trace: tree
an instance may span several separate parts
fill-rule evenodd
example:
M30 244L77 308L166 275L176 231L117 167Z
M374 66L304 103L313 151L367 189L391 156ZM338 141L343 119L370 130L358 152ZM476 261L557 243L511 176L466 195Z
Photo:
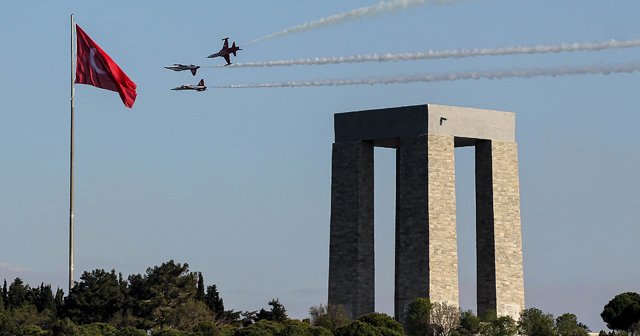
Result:
M92 323L90 324L85 324L78 327L79 330L78 335L81 336L113 336L117 333L117 329L111 325L106 323Z
M51 285L44 285L42 282L41 285L37 290L36 300L35 304L38 312L49 311L53 313L57 312L56 311L56 306L53 294L51 289Z
M458 328L458 331L461 336L469 336L479 334L481 330L481 323L480 319L469 310L461 312L460 317L460 324Z
M288 320L288 318L287 313L285 308L279 301L279 299L273 299L267 304L272 307L270 311L272 320L278 322L283 322L287 320Z
M552 336L556 335L555 329L554 318L551 314L546 314L536 308L524 309L520 314L520 318L518 322L518 328L520 333L527 336Z
M437 302L432 304L429 321L436 334L434 335L443 336L450 336L452 332L458 328L460 324L460 309L456 306L455 306L444 303Z
M344 306L340 305L320 305L318 306L314 306L309 309L310 318L311 324L317 327L322 327L333 332L335 332L337 328L349 324L350 321L348 315Z
M64 292L62 289L58 288L55 295L54 300L55 305L57 314L60 315L62 314L64 305Z
M212 321L214 318L213 314L203 302L194 300L189 300L189 301L174 308L168 316L166 321L168 326L180 330L192 330L197 325L208 321Z
M338 328L334 334L337 336L379 336L379 334L375 328L367 323L358 320L354 320L349 324Z
M404 330L401 324L388 315L380 313L370 313L357 318L358 321L364 322L370 325L375 328L377 332L381 335L388 336L400 336L404 335Z
M273 299L267 303L272 308L269 310L261 309L256 315L255 321L266 320L279 322L283 322L289 319L288 318L285 307L279 302L279 299Z
M215 314L216 318L220 319L225 317L225 313L223 300L221 299L215 284L211 286L207 286L205 297L205 302L211 311Z
M3 300L4 308L8 308L8 290L7 283L6 279L4 279L2 291L2 296Z
M29 303L29 296L30 288L28 285L24 285L23 281L19 278L16 278L9 287L7 294L7 305L9 309L16 309L21 307Z
M640 321L640 294L632 292L626 292L615 296L614 298L605 305L601 316L603 320L607 325L607 327L613 330L629 330L631 326Z
M284 326L278 322L266 320L262 320L243 328L237 330L234 336L274 336L279 334L284 328Z
M513 318L509 316L502 316L497 318L496 318L491 321L486 323L481 329L480 335L484 336L513 336L517 334L518 330L517 325Z
M116 314L120 310L124 307L125 302L125 298L118 281L115 271L107 272L101 269L98 269L91 272L85 272L81 275L80 280L71 290L65 302L65 308L66 316L73 320L74 322L84 324L101 322L102 323L109 322Z
M134 314L142 319L141 326L148 328L157 326L164 327L169 319L173 309L194 299L196 291L197 275L189 272L188 263L182 264L170 260L159 266L148 268L145 275L133 275L129 277L129 292L132 300Z
M433 329L430 322L430 317L432 305L428 298L416 298L409 303L405 316L405 329L407 336L416 336L433 335Z
M589 333L587 328L583 325L577 321L576 315L568 313L566 313L556 318L556 328L558 336L588 336Z
M204 282L203 277L201 272L198 272L198 280L196 293L195 298L198 301L205 302L205 293Z

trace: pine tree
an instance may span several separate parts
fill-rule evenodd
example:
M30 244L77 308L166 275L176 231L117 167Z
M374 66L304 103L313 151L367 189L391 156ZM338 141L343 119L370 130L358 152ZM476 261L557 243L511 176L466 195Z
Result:
M7 282L5 278L4 281L2 292L2 296L3 300L4 308L8 308L8 291Z
M287 313L285 308L279 301L279 299L273 299L267 304L272 307L271 310L271 316L273 321L279 322L283 322L287 320L288 320L288 318Z
M198 272L198 280L196 293L195 298L198 301L205 302L205 291L203 277L201 272Z
M216 317L220 318L225 314L223 301L220 297L215 284L207 287L205 297L205 302L211 311L213 311Z
M23 281L19 278L16 278L9 287L7 293L8 308L13 309L19 308L28 303L29 303L29 296L30 288L28 285L24 285Z
M51 285L44 285L42 282L41 285L37 290L36 307L39 312L46 310L50 311L55 312L56 306L51 288Z
M57 288L56 293L54 299L55 306L57 314L59 315L63 312L64 304L64 292L61 288Z

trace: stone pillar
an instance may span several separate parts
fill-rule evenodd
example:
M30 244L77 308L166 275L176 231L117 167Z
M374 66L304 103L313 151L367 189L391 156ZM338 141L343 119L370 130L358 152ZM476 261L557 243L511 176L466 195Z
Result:
M351 318L355 318L361 315L375 311L374 264L374 207L373 146L370 142L337 143L333 144L332 166L330 237L329 284L328 303L334 305L344 305Z
M428 297L434 302L445 302L458 307L457 247L456 233L454 140L452 136L423 135L414 137L401 137L399 149L397 150L396 195L395 317L403 323L406 309L411 300L420 297Z
M517 144L513 142L501 142L485 140L476 143L476 234L477 264L477 294L478 316L494 311L500 316L508 315L517 320L520 312L524 307L524 293L519 190Z

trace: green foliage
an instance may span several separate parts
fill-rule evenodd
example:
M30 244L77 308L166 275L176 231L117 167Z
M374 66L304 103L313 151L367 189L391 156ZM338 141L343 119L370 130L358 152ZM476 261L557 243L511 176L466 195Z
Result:
M320 305L309 308L309 311L311 324L315 326L324 328L334 333L339 327L349 324L350 320L344 306L340 305Z
M486 322L481 329L480 335L485 336L513 336L517 334L518 330L517 324L514 319L509 316L502 316L497 318L490 322Z
M469 336L479 334L481 330L481 322L479 318L469 310L461 312L460 317L460 325L457 331L461 336Z
M25 336L45 336L47 335L47 331L43 330L41 327L33 325L27 325L20 328L20 331L18 335Z
M80 331L78 326L74 322L67 318L62 318L64 319L59 319L54 322L51 327L51 332L53 336L78 336Z
M230 336L234 334L236 330L233 326L227 325L219 325L212 321L205 321L207 322L202 322L197 325L193 328L193 331L196 336Z
M13 321L19 326L25 326L30 325L43 327L49 319L49 318L46 314L38 313L36 307L33 305L29 304L27 305L23 305L22 307L14 309L9 313Z
M165 329L162 329L157 332L155 332L151 335L156 336L187 336L188 334L175 329L169 328Z
M132 327L125 327L120 329L116 332L115 336L147 336L147 334L145 330L139 329Z
M105 323L110 321L118 311L122 309L125 304L125 297L120 286L115 270L109 272L100 269L90 272L85 272L81 275L80 280L71 290L66 300L65 305L66 316L77 323L86 324L97 322Z
M380 313L371 313L357 318L357 320L364 322L372 326L377 330L380 335L387 336L399 336L404 335L404 330L401 324L388 315Z
M2 299L3 307L1 308L7 308L8 306L8 289L6 280L5 278L3 282L2 293Z
M588 336L588 329L583 325L577 321L576 315L568 313L566 313L556 318L556 330L558 336Z
M203 302L205 301L205 293L204 282L203 278L202 273L198 272L198 280L196 292L195 296L195 300Z
M334 334L337 336L380 336L380 335L376 328L369 324L358 320L354 320L350 324L343 326L339 327Z
M64 292L62 289L58 288L54 297L55 309L55 310L60 316L63 311L64 307Z
M93 323L89 324L79 325L79 331L78 336L116 336L117 330L114 326L106 323Z
M280 322L285 322L288 318L285 307L280 303L278 299L273 299L267 304L271 306L271 308L269 311L262 309L257 313L255 319L256 321L265 320Z
M213 314L203 302L192 300L187 301L187 302L172 309L167 315L166 321L168 325L180 330L191 330L197 325L204 322L213 320Z
M421 336L433 334L433 330L430 324L430 317L432 305L428 298L416 298L409 303L405 316L405 329L407 336Z
M283 325L277 322L268 320L261 320L251 325L240 329L235 332L234 336L276 336L284 329Z
M196 274L188 272L188 264L179 264L171 260L159 266L148 268L144 276L138 275L129 276L129 290L130 296L133 301L133 307L134 315L140 317L145 328L150 327L165 327L175 308L189 301L194 299L196 288Z
M36 289L36 297L35 304L38 311L41 312L47 310L52 312L56 312L56 306L53 294L51 289L51 285L45 285L42 283L40 287Z
M24 285L23 281L19 278L16 278L11 284L8 289L7 296L7 307L10 309L16 309L21 307L26 304L30 303L29 296L30 288L28 285Z
M520 314L520 318L518 322L518 330L522 335L531 336L555 336L554 318L551 314L547 314L536 308L524 309Z
M205 297L205 302L209 308L218 318L224 315L224 305L223 301L220 297L215 284L207 287Z
M603 320L607 325L608 328L615 330L630 330L632 326L640 321L640 294L632 292L626 292L615 296L614 298L605 305L601 316Z
M278 333L278 336L313 336L312 329L313 327L311 325L298 320L288 320L283 323L284 328Z

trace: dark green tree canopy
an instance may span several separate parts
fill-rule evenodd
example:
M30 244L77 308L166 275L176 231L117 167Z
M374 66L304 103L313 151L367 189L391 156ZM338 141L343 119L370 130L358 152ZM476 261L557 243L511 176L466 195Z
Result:
M428 298L416 298L409 303L405 316L405 331L408 336L420 336L434 334L430 323L430 316L432 305Z
M404 335L404 330L401 324L388 315L381 313L370 313L357 318L358 321L364 322L378 329L382 334L383 330L388 334Z
M626 292L615 296L614 298L605 305L601 316L603 320L607 325L608 328L615 330L629 330L631 326L640 321L640 294L633 292Z
M77 323L93 323L100 322L105 323L112 319L117 312L122 309L125 303L125 297L121 289L114 269L110 272L101 269L90 272L85 272L81 275L80 280L71 290L65 302L65 309L67 316Z
M11 284L8 289L7 296L7 308L12 309L16 309L33 302L30 295L30 289L29 285L25 285L20 278L16 278Z
M566 313L556 318L556 328L558 336L588 336L588 329L583 325L577 321L576 315L568 313Z

